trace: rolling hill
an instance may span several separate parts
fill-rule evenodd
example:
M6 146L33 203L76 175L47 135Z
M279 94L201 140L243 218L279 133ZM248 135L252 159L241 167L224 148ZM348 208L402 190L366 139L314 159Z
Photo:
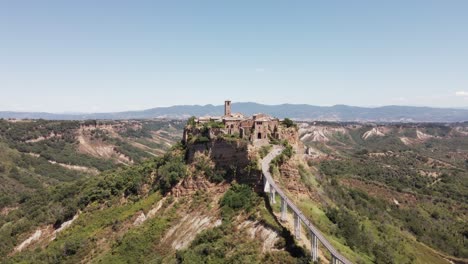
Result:
M342 105L328 106L317 106L302 104L292 104L268 105L246 102L245 103L233 103L233 111L238 111L235 109L241 109L244 114L251 115L257 113L266 113L281 118L289 117L298 120L346 121L385 122L461 122L468 121L468 109L433 108L429 107L397 106L387 106L371 108ZM179 105L168 107L160 107L139 111L133 111L110 113L68 114L57 114L37 112L0 112L0 118L33 119L66 120L107 119L134 119L167 118L185 119L191 116L203 116L207 115L218 116L223 114L223 106L219 105Z

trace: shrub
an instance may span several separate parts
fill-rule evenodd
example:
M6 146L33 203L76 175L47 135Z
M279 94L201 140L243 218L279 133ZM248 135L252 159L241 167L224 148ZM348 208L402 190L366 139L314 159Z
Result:
M194 138L194 143L206 143L210 142L209 138L205 136L198 136Z
M169 156L167 162L158 169L159 182L159 186L162 192L165 193L169 190L182 179L186 177L187 173L187 168L184 161L181 157L177 157Z
M286 139L282 143L282 144L285 148L280 155L279 155L272 160L272 163L278 165L280 165L284 163L290 159L294 154L294 152L293 148Z
M233 211L243 210L247 212L251 211L257 203L259 198L255 192L254 192L250 186L243 184L234 184L224 195L220 202L224 216L229 216Z
M197 117L193 116L189 118L187 122L187 125L194 127L196 124L196 118Z
M342 208L338 209L334 208L328 208L326 212L326 216L330 219L330 221L336 224L338 228L338 234L345 238L348 245L353 249L359 249L365 252L370 249L368 247L369 239L366 237L365 232L362 232L360 222L358 218L351 213L346 209Z
M270 145L265 145L267 146L262 146L259 151L260 158L262 158L262 159L272 150L272 146Z

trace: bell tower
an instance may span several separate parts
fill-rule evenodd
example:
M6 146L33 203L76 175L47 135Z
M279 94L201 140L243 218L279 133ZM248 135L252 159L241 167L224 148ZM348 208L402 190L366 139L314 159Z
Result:
M230 100L226 100L225 102L225 106L224 109L225 107L224 115L226 116L230 116L231 114L231 102Z

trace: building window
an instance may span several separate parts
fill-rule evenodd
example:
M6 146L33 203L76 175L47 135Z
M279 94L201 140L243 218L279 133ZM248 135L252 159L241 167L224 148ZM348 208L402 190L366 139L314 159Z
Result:
M260 133L258 133L258 139L262 139L262 134Z

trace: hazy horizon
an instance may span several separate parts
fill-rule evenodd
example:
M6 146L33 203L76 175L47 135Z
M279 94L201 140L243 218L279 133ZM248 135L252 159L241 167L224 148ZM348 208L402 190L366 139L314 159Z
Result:
M399 1L385 2L363 1L301 1L293 3L280 3L268 1L243 1L229 2L209 1L184 3L144 1L71 1L2 1L0 8L0 111L67 113L100 113L138 110L176 105L191 105L220 104L228 97L234 102L255 102L272 105L285 103L330 106L340 104L367 107L390 105L402 105L453 108L468 108L468 29L468 1Z
M220 103L209 103L207 104L193 104L175 105L161 106L157 106L141 109L132 109L117 111L95 111L97 112L89 111L61 111L56 112L48 111L22 111L0 110L0 112L5 112L28 113L28 112L35 113L43 113L65 115L95 114L117 113L122 112L137 112L142 111L159 108L165 108L187 106L198 106L202 107L209 106L224 106ZM297 103L289 103L269 104L265 104L254 102L249 102L233 102L233 104L243 104L248 103L264 105L268 106L291 105L305 105L323 107L346 106L350 107L367 108L371 109L376 108L396 106L399 107L427 107L437 109L449 109L468 110L468 107L445 107L429 106L405 105L390 105L362 106L342 104L326 105L317 105ZM236 109L240 111L243 109Z

